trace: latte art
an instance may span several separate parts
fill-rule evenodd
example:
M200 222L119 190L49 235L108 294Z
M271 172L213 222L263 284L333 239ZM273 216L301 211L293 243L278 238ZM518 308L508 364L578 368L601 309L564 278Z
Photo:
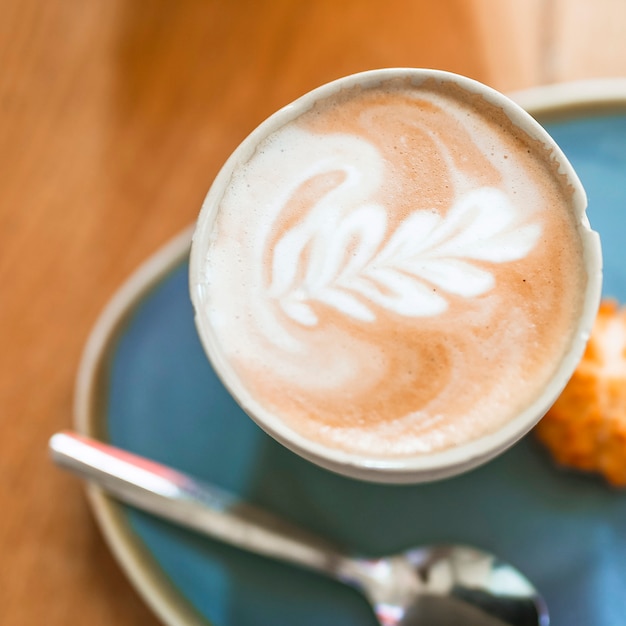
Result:
M253 415L271 416L299 435L322 446L377 460L437 453L491 434L526 409L543 391L570 346L581 309L587 280L571 187L547 148L511 122L500 108L451 84L391 80L378 86L349 88L317 101L313 107L272 130L230 169L221 193L209 197L210 220L201 223L194 253L199 260L196 306L198 326L228 384Z
M459 197L444 218L434 211L420 210L407 217L390 236L387 245L383 244L387 229L387 210L382 206L370 203L358 206L330 227L323 215L327 212L333 217L334 204L313 207L304 222L295 226L279 240L274 249L270 295L278 300L284 312L295 321L308 326L319 323L311 302L322 303L358 320L375 321L374 306L380 306L400 315L415 317L435 315L448 309L448 300L433 287L467 298L484 294L495 286L494 274L470 262L475 260L499 263L521 259L535 246L542 228L537 222L520 226L516 209L504 193L495 188L483 187Z

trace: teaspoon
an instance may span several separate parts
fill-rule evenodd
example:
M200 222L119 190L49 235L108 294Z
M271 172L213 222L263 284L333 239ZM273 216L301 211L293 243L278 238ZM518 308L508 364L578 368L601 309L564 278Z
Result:
M328 542L294 526L270 513L261 510L224 491L163 465L92 439L69 432L59 432L50 439L50 452L55 463L97 485L121 501L242 549L317 571L358 589L370 603L381 626L445 626L461 624L468 626L548 626L549 618L545 602L527 579L512 566L483 551L471 547L450 545L418 547L392 556L372 559L350 556Z

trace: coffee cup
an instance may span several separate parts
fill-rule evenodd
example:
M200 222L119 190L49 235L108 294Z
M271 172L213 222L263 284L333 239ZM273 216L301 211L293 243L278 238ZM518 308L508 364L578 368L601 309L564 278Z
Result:
M199 336L216 373L239 404L265 431L297 454L331 471L374 482L411 483L430 481L461 473L494 458L526 434L557 398L581 358L600 300L601 254L599 238L588 224L584 189L562 151L534 119L505 96L472 79L433 69L391 68L355 74L316 88L271 116L241 142L213 182L200 213L193 238L190 263L190 289Z

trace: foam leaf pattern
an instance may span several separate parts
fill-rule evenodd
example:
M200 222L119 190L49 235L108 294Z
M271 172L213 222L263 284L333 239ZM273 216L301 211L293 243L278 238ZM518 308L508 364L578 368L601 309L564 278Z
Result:
M272 281L269 294L279 302L285 314L301 325L314 326L319 321L313 304L323 304L357 320L368 322L374 321L379 307L403 316L412 317L432 316L444 312L450 304L446 294L470 298L485 294L495 286L495 277L486 264L510 262L525 257L537 243L542 229L539 222L522 223L517 210L503 191L491 187L481 187L460 196L444 217L434 211L420 210L410 215L389 235L387 231L387 213L383 205L364 204L341 217L333 227L315 228L305 221L298 223L282 236L274 250Z

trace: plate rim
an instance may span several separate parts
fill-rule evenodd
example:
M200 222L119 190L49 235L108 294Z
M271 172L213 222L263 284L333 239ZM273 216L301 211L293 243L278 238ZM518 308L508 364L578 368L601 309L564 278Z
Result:
M577 112L587 109L619 107L626 104L626 77L616 77L612 78L597 78L577 80L527 88L509 93L509 97L533 116L548 116L555 113L562 114L570 111Z
M190 225L173 237L145 260L118 288L100 313L87 338L77 372L74 394L73 424L79 433L94 437L103 437L104 429L96 408L102 405L102 375L108 363L110 347L122 331L135 306L179 264L188 257L194 225ZM122 505L109 497L98 487L87 485L86 490L88 501L96 521L111 552L132 585L158 619L168 626L211 626L211 622L194 608L171 582L153 559L151 553L138 542L128 524ZM602 78L572 81L534 87L510 93L509 97L533 116L565 115L569 112L579 113L585 110L626 106L626 78Z
M105 434L97 407L102 407L103 382L110 355L110 348L124 329L124 325L137 304L179 264L189 255L193 226L189 226L174 237L146 259L121 285L102 310L88 337L78 369L74 397L74 426L79 433L93 437L102 438ZM101 489L93 485L86 485L87 499L107 545L132 585L155 615L168 626L211 626L210 622L193 607L170 581L152 557L151 553L137 541L125 515L123 505L111 498Z

